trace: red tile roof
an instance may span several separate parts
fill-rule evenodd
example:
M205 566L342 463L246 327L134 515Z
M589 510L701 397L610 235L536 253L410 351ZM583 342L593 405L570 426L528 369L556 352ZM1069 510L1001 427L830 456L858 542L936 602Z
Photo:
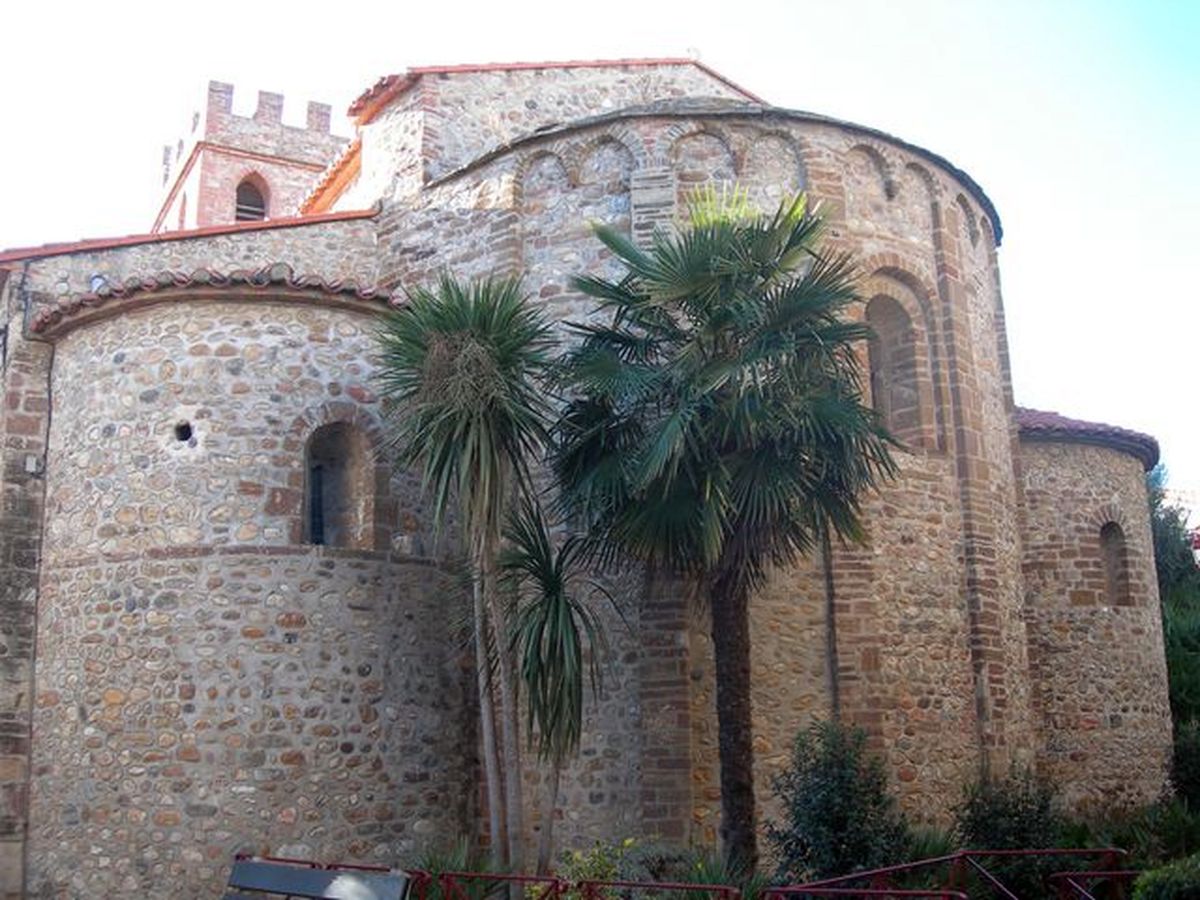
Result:
M262 295L269 299L287 291L309 294L313 293L338 296L350 302L364 301L392 305L391 295L372 286L364 286L353 280L327 280L315 275L296 275L288 264L276 263L257 270L236 270L225 274L204 268L196 269L190 273L165 271L149 277L128 279L122 283L63 300L37 313L30 326L34 333L50 333L62 322L84 316L113 301L131 300L141 295L152 295L174 290L199 288L235 291L239 294Z
M356 210L305 216L283 217L261 221L240 222L192 229L159 233L149 233L48 244L38 246L8 249L0 251L0 265L11 262L62 255L78 252L109 249L148 243L175 241L233 233L296 227L325 222L371 218L378 214L378 207L364 210Z
M547 69L662 66L677 65L691 65L720 81L755 103L763 102L759 97L697 60L684 57L662 58L500 63L415 67L400 73L384 76L359 96L349 107L347 115L357 120L358 124L365 124L393 98L413 84L423 75Z
M317 207L330 205L336 197L325 201L325 194L336 186L344 187L358 171L361 164L361 138L354 138L327 168L317 183L309 192L306 198L300 203L299 211L303 216L317 212Z
M1042 411L1019 407L1015 410L1020 436L1036 439L1095 444L1112 448L1129 454L1139 459L1148 472L1158 461L1160 453L1158 442L1149 435L1120 427L1070 418L1052 411Z

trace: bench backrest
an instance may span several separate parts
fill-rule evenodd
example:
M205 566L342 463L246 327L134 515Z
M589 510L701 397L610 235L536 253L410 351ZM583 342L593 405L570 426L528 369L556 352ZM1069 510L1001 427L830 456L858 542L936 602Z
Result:
M379 871L368 871L313 868L282 862L256 859L240 859L235 862L229 878L225 900L249 899L252 895L244 892L266 893L317 900L404 900L409 884L409 877L401 870Z

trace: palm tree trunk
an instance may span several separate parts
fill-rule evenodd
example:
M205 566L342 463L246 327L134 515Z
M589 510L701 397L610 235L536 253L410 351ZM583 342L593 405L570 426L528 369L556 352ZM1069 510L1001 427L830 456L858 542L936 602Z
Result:
M537 862L537 873L544 875L550 871L553 854L553 841L554 819L557 806L557 798L559 790L562 765L558 760L551 762L550 777L545 795L543 799L542 820L542 827L539 839Z
M836 721L841 720L841 705L839 671L840 666L837 638L835 577L833 566L833 554L828 522L822 526L821 539L822 567L824 576L826 632L826 663L828 675L832 718Z
M507 852L503 822L503 803L501 773L496 738L494 706L487 649L487 618L484 603L483 575L477 563L472 574L475 654L486 789L487 796L492 862L498 869L503 868Z
M498 661L501 731L504 761L505 805L508 846L508 864L511 871L523 872L523 854L524 835L520 735L514 671L509 636L508 618L498 591L496 572L496 554L494 545L489 547L485 581Z
M753 763L751 691L751 652L748 610L749 588L739 580L717 577L710 590L711 625L714 653L719 746L721 801L721 819L720 834L727 863L753 871L757 864L757 851Z

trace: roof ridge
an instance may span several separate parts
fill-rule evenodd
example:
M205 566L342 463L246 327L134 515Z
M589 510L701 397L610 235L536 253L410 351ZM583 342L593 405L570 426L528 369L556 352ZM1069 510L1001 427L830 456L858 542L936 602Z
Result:
M751 101L758 103L764 102L761 98L699 60L688 57L635 57L629 58L578 60L440 65L411 67L401 72L383 76L365 90L348 106L347 115L358 120L358 124L366 124L383 104L425 75L521 70L647 66L691 65L722 82Z
M175 241L234 233L297 227L328 222L372 218L379 213L379 205L366 209L281 217L257 221L246 221L159 233L149 232L119 236L85 239L0 250L0 265L21 260L49 257L93 250L102 250L148 243Z

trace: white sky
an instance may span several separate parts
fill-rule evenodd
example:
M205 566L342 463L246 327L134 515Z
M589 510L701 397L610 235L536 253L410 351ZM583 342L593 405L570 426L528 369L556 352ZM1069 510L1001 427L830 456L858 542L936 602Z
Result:
M4 45L0 52L0 247L147 231L155 211L162 145L176 140L210 77L235 83L235 111L250 111L258 88L286 93L285 121L302 121L306 99L326 100L339 110L379 76L411 65L689 54L775 104L824 113L876 127L941 154L976 178L998 207L1005 231L1000 257L1017 403L1147 431L1160 439L1173 486L1200 488L1200 420L1196 408L1200 324L1195 277L1200 209L1200 3L1189 0L807 0L792 2L566 2L266 2L114 3L14 3L4 11Z

